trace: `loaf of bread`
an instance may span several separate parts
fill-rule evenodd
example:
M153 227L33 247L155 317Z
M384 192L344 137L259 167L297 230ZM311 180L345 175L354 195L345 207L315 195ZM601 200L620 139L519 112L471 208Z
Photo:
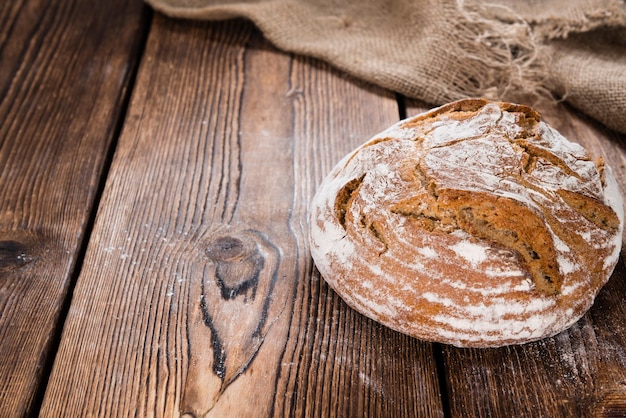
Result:
M571 326L590 308L597 294L609 278L619 258L624 220L623 201L611 170L601 158L594 159L580 146L569 141L548 125L534 109L521 105L475 99L467 99L445 105L392 126L342 159L321 184L310 206L310 240L313 259L323 278L355 310L391 328L420 339L468 347L492 347L529 342L557 334Z

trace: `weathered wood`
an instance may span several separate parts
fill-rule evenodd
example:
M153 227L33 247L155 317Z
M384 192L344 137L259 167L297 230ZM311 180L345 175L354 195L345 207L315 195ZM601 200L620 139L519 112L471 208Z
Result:
M38 392L45 380L61 324L57 323L62 312L103 168L103 164L118 123L141 36L143 9L140 2L118 0L113 2L17 0L0 2L0 416L14 417L36 412Z
M306 215L308 202L324 175L347 152L399 118L394 95L362 85L313 60L291 58L267 45L249 23L200 23L175 21L155 16L125 125L120 139L72 303L42 409L42 416L205 416L442 416L442 409L431 346L379 327L348 308L321 280L308 254Z
M623 301L626 290L626 272L623 256L608 284L600 293L589 313L570 329L552 338L525 345L485 350L442 347L451 416L483 417L506 416L525 417L624 416L626 411L626 311ZM597 156L602 155L612 167L622 190L626 190L626 136L607 130L565 106L543 109L544 119L572 141L580 143ZM411 103L408 108L409 115L426 109L423 104Z
M296 295L294 312L300 316L292 326L283 362L295 365L280 373L286 378L285 401L280 416L410 416L431 417L443 415L432 345L415 340L380 326L348 308L326 284L312 267L312 261L306 249L303 253L301 270L304 274ZM333 73L329 78L327 66L321 66L322 72L315 69L319 64L312 60L295 60L294 65L291 91L300 96L293 102L296 118L294 139L296 150L296 192L302 195L297 201L305 207L323 178L342 157L375 134L398 120L398 110L393 95L375 88L369 95L361 90L369 86L356 86ZM295 230L301 229L297 236L305 236L303 218L307 208L301 207L298 211L302 218L295 217L292 223ZM276 398L280 400L284 395L279 391Z

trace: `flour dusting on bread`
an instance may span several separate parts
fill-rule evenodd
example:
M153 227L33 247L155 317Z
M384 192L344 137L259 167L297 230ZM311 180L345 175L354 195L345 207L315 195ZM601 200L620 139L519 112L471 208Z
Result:
M624 220L622 198L610 168L600 159L594 159L582 147L569 141L545 123L537 112L523 105L471 99L455 102L395 124L345 157L324 180L310 206L310 235L312 255L323 277L347 303L360 312L392 328L424 340L479 347L523 343L553 335L569 327L588 310L601 287L605 284L618 261Z

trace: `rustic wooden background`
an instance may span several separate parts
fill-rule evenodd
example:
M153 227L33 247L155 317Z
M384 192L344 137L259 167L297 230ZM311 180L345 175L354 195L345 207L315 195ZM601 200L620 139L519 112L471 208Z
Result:
M396 120L431 107L355 80L318 61L276 51L249 22L235 21L212 23L173 20L154 13L137 0L112 0L108 2L18 0L0 3L0 416L79 417L165 416L474 417L523 417L626 416L626 269L623 252L616 271L589 313L569 330L542 342L491 350L465 349L422 342L386 329L351 310L325 284L310 259L306 230L307 204L327 171L345 154ZM545 119L573 140L604 156L626 190L626 138L565 107L545 110Z

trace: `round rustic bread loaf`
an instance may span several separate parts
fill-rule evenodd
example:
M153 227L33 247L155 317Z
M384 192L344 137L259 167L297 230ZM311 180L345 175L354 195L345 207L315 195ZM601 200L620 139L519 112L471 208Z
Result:
M529 342L556 334L572 325L588 310L618 261L624 221L623 200L610 169L601 158L594 159L580 146L569 141L541 120L539 114L527 106L470 99L445 105L392 126L342 159L322 183L310 207L310 236L312 256L322 276L351 307L386 326L417 338L468 347L490 347Z

